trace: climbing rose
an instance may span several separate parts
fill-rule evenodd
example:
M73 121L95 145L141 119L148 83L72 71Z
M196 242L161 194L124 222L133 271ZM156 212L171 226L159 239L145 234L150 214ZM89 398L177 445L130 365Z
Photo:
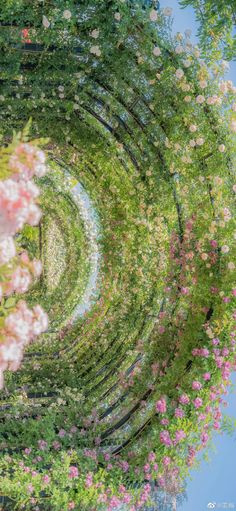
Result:
M201 398L197 398L193 400L193 402L196 409L197 407L197 409L201 407L202 405L202 400Z
M181 404L185 404L184 405L189 403L190 401L189 396L188 398L187 394L182 394L179 399L179 401Z
M77 467L73 466L70 466L69 471L69 478L72 479L78 477L79 472Z
M161 399L157 401L156 406L156 411L160 413L165 413L166 411L166 400L163 398L161 398Z
M12 237L11 238L10 236L0 240L0 265L6 264L8 262L14 257L15 257L16 253L15 245Z
M202 384L198 381L193 381L192 384L192 389L195 390L200 390L202 388Z
M173 445L172 444L172 442L168 431L164 430L160 432L160 439L161 443L167 446Z

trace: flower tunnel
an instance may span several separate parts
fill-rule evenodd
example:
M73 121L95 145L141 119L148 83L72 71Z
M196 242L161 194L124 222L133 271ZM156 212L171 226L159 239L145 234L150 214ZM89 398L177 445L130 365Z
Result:
M30 136L46 140L48 175L37 178L43 215L38 227L26 226L17 238L19 246L42 259L43 273L26 294L29 305L42 304L49 317L49 328L27 350L19 370L5 374L5 386L0 393L1 503L4 509L81 510L142 509L149 500L152 487L165 488L179 487L194 463L195 456L207 443L220 421L219 405L227 388L229 376L235 362L235 338L233 237L234 179L234 107L235 87L221 78L220 69L201 60L188 35L171 36L170 12L159 8L158 2L72 0L36 2L3 0L1 8L1 102L0 121L4 144L32 118Z

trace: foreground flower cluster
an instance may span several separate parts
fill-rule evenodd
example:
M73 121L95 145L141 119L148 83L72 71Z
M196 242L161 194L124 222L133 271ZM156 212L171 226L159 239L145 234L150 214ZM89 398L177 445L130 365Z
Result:
M25 293L29 288L33 280L40 276L42 269L41 262L36 259L30 260L26 251L17 254L16 243L13 237L21 231L25 224L35 226L40 222L41 212L36 202L39 195L39 189L30 178L34 176L41 177L46 173L46 159L44 153L32 144L16 140L6 149L2 149L0 156L1 174L8 177L0 182L0 298L1 302L0 335L0 388L4 387L3 373L8 369L15 372L20 366L25 347L38 335L47 329L48 323L47 316L39 304L30 310L24 301L20 299L15 308L16 300L11 296Z

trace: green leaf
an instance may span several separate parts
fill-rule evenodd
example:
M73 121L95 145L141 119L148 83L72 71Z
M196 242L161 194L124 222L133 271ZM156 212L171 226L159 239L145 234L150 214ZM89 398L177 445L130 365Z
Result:
M8 298L5 302L4 307L8 309L9 308L11 308L15 306L16 304L16 299L15 297L12 297Z

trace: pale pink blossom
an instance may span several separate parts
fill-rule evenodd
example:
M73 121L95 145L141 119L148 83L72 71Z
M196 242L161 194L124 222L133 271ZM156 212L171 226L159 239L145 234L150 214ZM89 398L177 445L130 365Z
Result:
M196 102L199 104L203 104L205 100L205 97L202 95L198 95L196 98Z
M9 166L13 172L13 179L20 180L30 180L35 174L38 178L44 176L47 170L46 163L46 157L44 152L38 149L34 146L28 143L20 143L15 149L9 160Z
M0 265L6 264L8 262L14 257L15 257L16 253L15 245L12 237L10 236L7 237L0 240Z
M153 48L153 55L158 57L159 56L161 55L161 51L159 47L157 46Z
M18 266L15 270L11 276L11 278L7 286L7 290L6 293L8 294L13 292L20 293L24 293L28 290L30 285L32 281L31 275L28 269Z
M184 75L184 71L181 69L177 69L175 73L176 78L178 79L182 79Z
M156 21L158 17L157 11L156 9L152 9L150 12L149 17L151 21Z

